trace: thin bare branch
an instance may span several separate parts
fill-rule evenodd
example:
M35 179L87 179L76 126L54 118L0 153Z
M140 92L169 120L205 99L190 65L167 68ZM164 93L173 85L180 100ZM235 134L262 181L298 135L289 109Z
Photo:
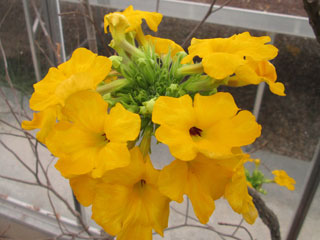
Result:
M19 179L6 176L0 175L0 178L6 179L12 181L21 183L34 186L39 186L39 184L35 182L31 182Z
M36 45L40 51L44 56L48 62L51 67L55 67L55 64L54 64L46 53L45 51L40 45L37 40L34 40L34 41Z
M211 226L207 224L205 224L205 226L210 228L217 233L222 240L225 240L224 236L223 238L224 233L222 233L216 230ZM171 209L172 210L178 214L182 216L185 216L185 214L172 207L170 207ZM187 218L188 216L188 219L190 219L198 223L199 223L198 219L190 216L188 214ZM182 224L185 225L190 225L188 224Z
M233 0L228 0L223 3L219 8L213 10L213 8L217 0L213 0L205 16L204 17L196 26L189 34L181 45L184 49L185 48L187 43L189 42L196 32L207 19L210 15L220 10L231 2Z
M236 224L224 223L220 222L217 224L225 226L237 227L235 228L238 229L240 228L246 231L249 236L251 240L253 240L253 238L251 234L247 228L243 226L239 225L241 224ZM234 236L234 234L231 235Z
M0 139L0 144L15 157L29 172L33 174L31 175L35 175L35 172L25 163L24 162L16 153L16 152L9 147Z
M235 230L233 231L232 235L235 235L240 228L240 227L242 224L244 220L242 217L241 219Z
M14 2L15 1L11 1L11 3L9 7L3 16L0 22L0 30L2 26L2 25L4 22L6 18L10 12L13 6Z

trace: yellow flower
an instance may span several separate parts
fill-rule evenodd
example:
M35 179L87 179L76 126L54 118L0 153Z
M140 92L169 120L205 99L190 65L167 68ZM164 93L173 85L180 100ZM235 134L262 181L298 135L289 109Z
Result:
M195 214L201 223L203 224L207 223L215 208L214 200L218 199L224 195L226 185L230 180L233 173L233 169L238 163L241 157L239 156L235 156L229 159L218 160L216 159L210 159L199 153L194 160L187 162L176 159L172 163L161 170L158 183L160 191L174 201L181 202L183 201L183 195L185 194L190 198Z
M169 39L160 38L149 35L147 35L146 34L145 39L153 45L155 49L155 52L161 56L162 55L168 54L170 50L171 56L172 57L173 57L179 52L184 51L184 50L181 46L177 44L173 41Z
M70 60L58 66L58 68L51 67L44 79L34 85L35 90L30 100L30 108L35 111L40 111L39 113L35 113L32 121L22 121L22 128L29 130L39 128L41 129L37 136L37 138L40 142L45 143L45 139L51 130L53 125L60 114L60 108L64 106L66 99L71 95L79 91L90 89L95 89L98 84L107 76L111 68L112 63L107 57L99 56L86 49L82 48L78 48L73 54Z
M144 42L144 35L141 28L142 20L143 19L145 20L148 26L152 31L156 32L160 23L162 19L162 14L154 12L149 12L137 10L134 10L131 5L122 12L115 12L105 15L104 20L104 25L105 33L109 32L108 31L108 27L114 38L118 35L122 35L129 32L133 31L137 34L136 37L139 42Z
M196 93L193 104L190 95L185 95L179 98L160 96L155 102L152 115L152 121L160 125L155 134L156 138L161 142L168 145L172 155L180 160L189 161L195 158L199 151L210 158L216 158L229 157L232 153L232 148L250 144L261 134L261 126L255 122L255 117L248 111L240 111L236 105L231 94L221 92L210 96L202 96Z
M205 73L215 79L223 79L235 73L236 69L240 66L245 64L248 57L256 61L270 60L276 57L278 50L272 45L264 44L270 42L270 37L253 37L247 32L245 32L228 38L202 39L192 39L191 45L188 49L190 54L182 60L182 63L187 63L192 61L195 56L202 58L202 63Z
M56 124L48 136L46 143L50 151L56 156L60 158L55 167L60 171L62 175L69 178L92 172L92 177L96 178L102 176L105 171L120 167L128 166L130 159L130 155L127 146L127 141L131 141L136 139L140 130L140 119L139 115L129 112L119 103L108 112L108 105L98 93L87 90L72 95L66 102L65 106L62 110L63 114L67 117L68 121L63 120Z
M117 240L137 239L142 240L152 240L152 228L163 237L163 230L167 227L169 212L169 199L160 193L157 188L157 184L159 172L153 168L152 164L148 155L144 159L138 147L134 147L131 151L131 161L129 166L113 170L106 173L102 179L104 183L97 185L96 192L92 206L93 218L97 223L103 227L106 232L112 235L117 235Z
M248 185L245 174L243 163L240 163L234 171L234 173L230 181L226 186L224 197L227 199L230 205L234 211L242 215L245 220L250 224L253 224L258 215L258 213L252 201L252 197L248 193Z
M248 60L246 64L238 67L235 71L235 75L230 78L227 85L232 86L238 87L253 84L257 85L263 81L269 85L270 91L274 93L281 96L285 96L284 90L284 86L281 82L276 82L277 76L275 68L269 61L262 61L258 62L250 60Z
M112 62L107 57L99 56L84 48L78 48L73 52L71 59L55 68L54 67L50 68L48 73L44 79L34 85L35 92L33 94L30 100L30 108L35 111L42 111L51 106L59 105L64 106L66 99L74 93L84 90L94 90L99 83L107 76L111 69Z
M284 170L275 170L271 173L275 175L274 180L277 184L281 186L285 186L288 189L292 191L295 189L294 183L295 185L296 181L294 179L289 176L288 175Z

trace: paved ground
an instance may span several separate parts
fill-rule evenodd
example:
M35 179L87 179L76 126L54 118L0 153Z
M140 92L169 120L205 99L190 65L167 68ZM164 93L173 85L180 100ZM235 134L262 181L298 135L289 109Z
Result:
M269 207L278 215L281 227L281 232L284 239L285 237L301 195L305 178L309 170L310 163L278 155L264 151L257 151L253 157L259 157L265 165L263 169L266 175L270 174L267 169L285 169L290 176L294 177L297 183L295 192L291 192L284 188L274 185L265 186L269 194L263 197ZM52 212L46 191L37 187L26 185L2 179L0 181L0 195L10 197L33 205L35 210L42 209ZM299 239L314 240L320 239L320 207L318 203L320 198L320 191L318 190L307 218L301 233ZM226 226L219 226L217 222L224 222L236 224L241 221L241 217L232 211L224 199L216 201L216 209L209 223L217 230L226 233L231 233L233 229ZM31 175L17 163L12 155L0 145L0 175L11 176L26 180L32 180ZM0 214L0 235L10 225L7 235L16 239L31 240L38 239L42 239L46 236L33 230L31 227L25 227L9 220ZM197 228L179 228L165 233L164 240L219 239L215 233L205 230ZM11 136L0 135L0 139L10 146L29 166L34 167L34 158L26 140ZM51 178L54 186L68 201L71 205L73 202L71 192L67 181L53 168L54 162L49 168L49 175ZM169 153L167 148L157 144L153 149L153 153L151 157L155 166L159 168L169 163L172 158ZM259 218L254 225L250 226L244 223L255 239L264 240L270 239L268 230ZM59 215L72 219L72 216L61 202L54 198L52 199ZM174 226L184 223L184 217L171 210L169 225ZM44 164L47 165L52 157L45 149L41 147L39 152ZM13 124L13 119L9 117L2 102L0 106L1 111L0 118L8 120ZM172 207L182 212L185 212L186 204L180 204L172 203ZM250 239L244 230L239 230L236 236L242 239ZM2 124L0 124L0 132L9 130ZM90 209L86 209L88 217L90 219ZM161 236L154 235L155 240L161 239ZM0 205L0 213L5 207L5 205ZM24 216L20 221L24 221L29 216ZM98 227L93 222L89 220L91 225ZM190 216L194 216L191 209ZM190 224L196 223L191 220Z

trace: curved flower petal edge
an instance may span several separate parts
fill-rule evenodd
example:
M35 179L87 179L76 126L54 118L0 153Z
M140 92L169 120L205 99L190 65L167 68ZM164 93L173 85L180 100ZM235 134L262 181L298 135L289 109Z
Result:
M261 133L261 126L255 122L255 117L248 111L240 111L236 105L231 94L227 93L217 93L210 96L202 96L196 93L193 103L190 95L185 95L179 98L160 96L155 102L152 115L152 122L160 125L155 133L156 138L161 142L168 145L171 153L175 157L181 160L188 161L194 159L199 152L210 158L226 158L232 155L232 148L239 147L252 143Z
M64 106L66 99L74 93L89 89L94 90L99 83L107 76L111 69L112 62L107 57L99 56L84 48L78 48L73 52L71 59L55 68L50 68L48 73L44 78L44 79L34 85L35 90L30 99L30 108L35 111L39 111L38 113L34 113L34 117L32 121L26 121L22 122L22 128L29 130L38 128L41 129L37 135L37 138L40 142L45 143L45 139L51 130L57 118L60 119L61 115L60 108Z
M92 208L93 213L92 217L97 223L103 227L106 232L112 235L117 235L117 240L134 239L148 240L152 238L152 228L163 237L163 230L167 227L169 212L169 199L160 193L157 188L157 183L159 172L153 168L149 156L143 157L138 146L130 150L131 158L131 163L126 167L117 169L107 172L103 177L103 182L97 186Z
M108 105L97 92L90 91L83 91L75 94L68 98L62 111L68 120L63 120L56 124L48 136L46 143L48 148L55 156L59 157L56 167L62 175L68 178L84 174L91 173L94 178L101 177L107 170L127 166L130 162L130 155L127 146L127 142L135 140L139 135L141 121L139 115L129 112L119 103L108 112Z

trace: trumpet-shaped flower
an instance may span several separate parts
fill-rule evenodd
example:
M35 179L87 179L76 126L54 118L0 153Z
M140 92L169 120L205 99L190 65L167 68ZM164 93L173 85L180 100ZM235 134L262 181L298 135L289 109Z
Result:
M208 157L213 158L219 158L230 157L232 154L232 148L250 144L261 134L261 126L255 122L255 117L248 111L239 111L230 93L217 93L210 96L202 96L196 93L193 103L190 95L185 95L179 98L160 96L155 102L152 115L152 121L160 125L155 134L156 138L161 142L168 145L172 155L180 160L189 161L195 158L198 152L202 153Z
M188 162L176 159L171 164L167 166L160 172L159 181L159 190L171 199L178 202L183 202L183 195L185 194L190 198L194 211L200 222L204 224L208 222L209 218L215 209L214 201L224 195L226 185L230 180L233 174L233 170L239 163L241 156L236 155L229 159L218 160L216 159L210 159L199 153L196 158Z
M48 136L46 142L49 149L54 155L60 158L55 167L60 171L62 175L69 178L92 172L92 178L101 177L105 171L120 167L128 166L130 159L130 155L127 146L127 141L131 141L136 139L139 133L140 127L140 117L136 114L129 112L119 103L108 112L108 105L97 92L90 91L82 91L71 96L66 102L65 106L62 110L63 114L67 117L68 121L65 120L58 122Z
M145 240L152 240L152 228L163 237L163 230L167 227L169 211L169 199L159 192L157 186L159 171L153 168L152 164L148 155L144 159L138 147L131 149L131 161L129 166L109 171L101 179L105 182L97 186L92 208L92 217L97 223L103 227L106 232L112 235L117 235L118 240L136 239Z
M251 84L255 84L256 85L262 82L266 82L269 86L271 92L281 96L285 96L284 90L284 86L281 82L276 82L277 76L275 68L269 61L264 61L256 62L249 59L247 63L237 68L235 72L235 76L231 77L227 85L239 87Z
M192 59L196 56L202 57L202 62L197 69L201 69L211 77L218 80L224 79L235 74L231 79L230 84L232 86L242 86L250 84L258 84L263 81L269 84L270 90L274 93L278 95L284 96L284 87L282 83L275 83L276 79L276 73L272 64L267 61L276 57L278 51L277 48L272 45L266 43L270 42L270 38L266 36L260 37L253 37L247 32L227 38L205 39L193 39L189 48L189 55L182 60L182 63L192 62ZM189 65L186 70L192 67Z
M122 12L116 12L105 15L104 20L104 25L105 33L107 33L109 29L114 39L118 37L123 38L124 34L130 32L135 31L137 39L140 43L144 43L144 35L141 28L142 20L143 19L145 20L148 26L152 31L156 32L160 23L162 19L162 14L154 12L149 12L137 10L135 11L131 5Z
M295 188L294 184L297 182L292 178L283 170L275 170L271 172L275 177L274 176L274 180L278 185L286 187L289 190L293 191Z
M191 45L188 49L189 53L182 61L182 63L187 63L192 61L195 56L201 57L204 70L207 74L216 79L223 79L233 74L238 67L246 63L246 58L250 57L255 61L272 60L277 54L278 50L272 45L266 43L270 42L270 37L253 37L247 32L231 36L230 38L200 39L192 39Z
M112 63L107 57L99 56L86 49L82 48L78 48L73 54L70 60L58 66L58 68L51 67L44 79L34 85L35 90L30 99L30 108L35 111L40 111L39 113L35 113L32 121L22 121L22 128L29 130L37 128L41 129L37 136L37 138L40 142L45 143L45 139L51 130L57 118L59 118L60 112L60 108L64 106L66 99L72 94L82 90L95 89L98 84L107 76L111 68Z

